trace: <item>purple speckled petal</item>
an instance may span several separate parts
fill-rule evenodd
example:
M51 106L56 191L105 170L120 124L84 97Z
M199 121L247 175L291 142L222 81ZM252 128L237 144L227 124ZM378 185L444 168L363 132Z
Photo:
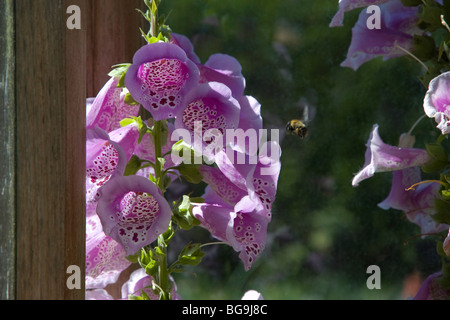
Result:
M110 78L94 99L90 98L87 101L86 128L89 129L97 126L109 133L114 130L120 128L120 121L125 118L135 116L137 116L139 111L139 105L132 106L125 103L124 100L125 94L122 89L117 87L119 79L117 78Z
M101 220L105 234L109 236L121 244L128 255L134 254L144 246L149 244L156 240L159 235L167 230L171 219L171 210L169 205L165 199L160 193L156 185L143 177L135 175L131 176L119 176L115 177L109 181L99 190L99 197L97 207L97 213Z
M121 245L103 233L100 220L96 214L93 214L87 217L86 228L86 289L104 288L110 284L116 283L122 271L129 267L131 263L126 257L125 252Z
M86 133L86 199L88 202L95 201L97 194L97 190L109 180L114 175L123 175L127 161L127 155L119 144L111 140L108 134L103 130L98 127L92 129L88 129Z
M170 43L159 42L146 45L138 50L133 57L133 63L129 68L125 77L125 84L135 101L140 103L151 113L153 118L157 121L170 118L174 118L180 108L184 96L191 89L197 85L199 77L199 71L195 63L188 59L184 50L177 45Z

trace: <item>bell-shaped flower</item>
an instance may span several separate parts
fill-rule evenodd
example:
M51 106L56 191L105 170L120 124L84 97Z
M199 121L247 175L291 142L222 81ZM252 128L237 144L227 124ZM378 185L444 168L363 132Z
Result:
M364 166L354 177L352 181L352 186L357 186L362 181L373 176L377 172L385 172L401 170L411 167L419 167L423 165L431 159L428 153L425 149L411 148L404 148L392 146L384 143L381 139L378 132L378 124L374 125L368 141L366 145L365 162Z
M261 104L256 99L251 96L242 96L238 101L241 107L239 123L238 127L235 131L234 137L227 135L228 141L227 139L226 144L231 146L234 149L243 153L251 155L256 155L257 152L263 138L264 132L262 131L263 127L263 122L260 110L261 110Z
M417 27L418 17L418 7L404 7L400 0L392 0L380 6L380 28L370 29L367 26L367 21L370 15L364 9L361 13L357 22L352 30L352 40L345 61L340 65L356 70L364 63L378 57L383 57L384 60L405 55L407 51L412 51L414 46L414 35L422 33Z
M239 99L244 93L246 81L242 73L242 69L241 65L237 59L226 54L217 53L210 56L206 63L203 65L198 65L200 72L200 83L219 82L224 84L231 89L232 94L234 98Z
M183 131L189 134L188 141L184 141L193 146L196 151L202 153L204 149L211 145L213 149L204 153L211 158L214 154L215 150L214 146L218 145L221 150L223 147L224 137L227 129L235 129L238 127L240 115L240 106L237 100L233 98L231 90L223 84L218 82L211 82L199 85L190 91L185 97L182 107L176 116L175 127L177 132Z
M122 271L129 267L132 263L126 257L125 251L119 243L104 234L100 220L95 211L96 207L96 203L87 203L86 222L86 284L85 282L86 289L102 289L111 284L116 283Z
M146 274L143 267L132 272L128 281L123 284L121 291L122 299L129 299L130 296L141 296L143 291L147 295L150 300L160 300L160 296L154 293L152 289L152 284L153 280L152 277ZM170 294L171 296L171 300L179 300L181 299L177 292L177 288L175 283L170 276L172 283L172 289Z
M339 8L337 12L334 16L329 26L332 27L343 26L344 16L345 13L353 10L357 8L366 7L372 5L378 5L389 1L391 0L339 0Z
M119 122L123 119L128 117L137 116L139 111L139 105L129 105L124 102L125 93L122 89L117 87L119 80L118 78L111 77L100 91L96 97L87 99L86 128L89 129L97 126L99 127L108 133L121 127Z
M171 38L170 42L177 45L184 50L188 58L194 62L194 63L199 64L201 63L200 59L196 53L195 52L194 47L192 43L189 38L184 35L172 32L171 34Z
M208 230L214 237L229 244L235 251L240 253L239 256L244 264L245 270L249 270L255 261L265 248L268 220L261 214L255 212L254 204L249 198L246 204L241 206L243 211L235 212L233 207L224 203L217 203L213 193L211 198L207 197L207 194L204 195L205 199L205 203L199 204L193 207L193 215L200 221L202 226ZM245 211L248 207L251 211Z
M443 275L442 271L439 271L428 276L422 284L413 300L448 300L450 297L450 290L443 288L440 284L439 280Z
M86 130L86 135L86 199L88 202L95 201L97 194L97 190L109 180L114 174L122 175L125 169L127 160L127 156L122 147L116 142L112 141L107 133L98 127Z
M393 172L393 178L391 190L389 196L377 206L385 210L391 208L403 211L408 219L408 220L417 225L421 228L421 234L437 233L447 229L448 225L437 223L432 217L436 212L434 203L439 194L440 185L436 183L425 183L418 185L415 189L410 189L411 186L421 181L421 175L420 168L414 167Z
M426 115L430 118L434 118L437 124L438 122L437 128L444 134L450 133L450 72L446 72L431 80L427 91L424 100L424 110Z
M231 245L235 251L240 252L239 256L244 263L245 269L248 270L264 249L266 240L267 226L271 219L272 204L275 199L278 178L281 167L279 161L280 151L277 158L264 152L259 155L257 164L253 165L246 163L241 164L233 163L230 153L227 155L226 151L221 151L216 158L218 168L208 167L202 167L201 170L204 180L208 185L203 196L206 202L194 206L193 211L194 216L200 221L202 226L211 232L213 236ZM275 153L277 144L272 142L267 150Z
M199 71L195 63L188 58L184 50L177 45L172 43L157 42L157 43L148 44L138 50L133 57L133 63L128 69L125 76L125 85L132 96L134 100L142 104L144 108L148 110L156 121L175 117L181 107L181 103L186 93L198 84L199 75Z
M97 206L97 213L102 223L103 229L106 235L111 237L122 245L127 255L131 255L135 253L143 247L150 244L157 239L159 235L167 230L171 219L171 210L169 205L155 184L146 178L136 175L130 176L116 176L107 183L98 191L99 195Z

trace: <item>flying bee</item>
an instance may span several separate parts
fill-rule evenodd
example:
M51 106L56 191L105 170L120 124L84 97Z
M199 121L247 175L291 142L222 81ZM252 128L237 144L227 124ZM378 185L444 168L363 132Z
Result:
M292 135L296 135L300 137L302 139L306 137L308 133L309 115L308 105L305 105L303 111L303 115L302 119L294 119L289 121L286 126L286 131L292 134Z

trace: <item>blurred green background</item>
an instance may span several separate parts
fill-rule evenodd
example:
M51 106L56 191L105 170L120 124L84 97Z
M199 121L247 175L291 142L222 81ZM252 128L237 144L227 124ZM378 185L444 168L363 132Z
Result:
M423 113L422 104L425 89L417 78L421 71L420 66L411 59L399 58L383 62L379 59L364 64L357 72L338 66L345 58L351 38L351 31L360 10L345 14L345 27L333 28L327 27L338 8L337 0L300 1L296 0L269 1L255 0L164 0L159 13L169 14L167 22L174 32L183 34L190 38L203 63L213 53L226 53L240 60L247 83L245 94L254 96L261 103L265 128L284 128L288 120L301 117L300 99L306 99L315 111L308 138L302 141L297 136L285 136L282 141L282 168L265 251L250 271L245 272L237 254L229 246L213 246L205 248L207 254L201 264L175 276L179 294L185 299L240 299L246 290L253 289L260 291L265 299L405 299L414 293L422 278L441 268L433 239L410 238L420 233L419 227L408 222L402 212L394 210L384 211L376 206L390 193L391 173L381 173L353 188L350 181L364 163L365 144L374 123L380 124L380 135L386 143L397 145L400 134L406 132ZM436 130L431 120L425 118L416 129L416 147L424 148L424 143L436 139ZM381 270L381 290L368 290L366 268L377 264ZM202 229L181 235L181 240L210 241L208 233Z

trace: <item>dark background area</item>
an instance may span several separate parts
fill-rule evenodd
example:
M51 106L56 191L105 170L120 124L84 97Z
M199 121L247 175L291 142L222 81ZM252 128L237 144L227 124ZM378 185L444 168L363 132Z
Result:
M419 63L407 58L397 58L382 62L380 58L367 63L357 71L338 66L345 58L351 39L351 31L360 10L345 14L345 28L328 28L329 24L338 7L338 1L328 0L303 1L291 0L275 1L165 0L160 7L160 14L168 14L167 24L176 32L189 37L203 63L214 53L226 53L239 59L247 82L245 94L253 96L261 103L265 128L278 128L282 130L290 119L301 117L301 100L306 99L315 115L310 124L310 135L303 140L289 134L282 139L282 167L265 251L250 271L245 272L236 252L227 246L213 246L205 248L207 254L201 264L175 276L180 295L185 299L240 299L246 290L253 289L260 291L266 299L405 299L414 294L423 278L441 268L433 239L414 237L420 233L420 228L410 223L402 212L394 210L384 211L376 206L390 194L391 173L379 173L356 188L351 186L352 177L364 164L365 145L374 123L380 124L379 132L384 142L395 146L401 133L406 132L423 113L422 105L425 89L418 79L421 69ZM424 143L433 141L438 136L433 122L425 118L415 130L416 147L424 149ZM381 270L381 290L368 290L366 268L377 264ZM184 240L210 240L206 230L197 228L179 236Z

